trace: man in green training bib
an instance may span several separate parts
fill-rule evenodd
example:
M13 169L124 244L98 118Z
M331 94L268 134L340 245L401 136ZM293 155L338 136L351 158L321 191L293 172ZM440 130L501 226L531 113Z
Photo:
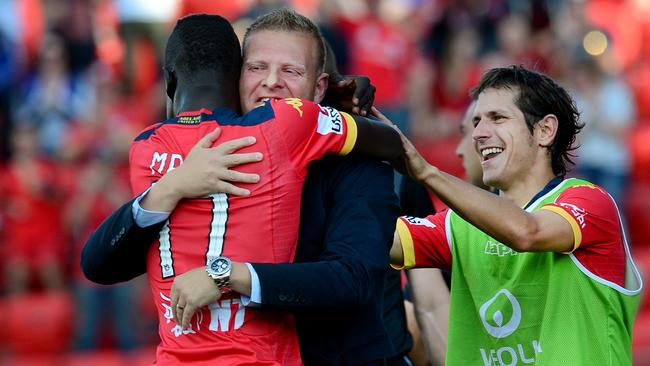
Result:
M482 78L471 96L477 101L473 114L475 148L480 155L484 184L499 189L500 195L492 194L445 173L427 163L408 140L403 140L408 159L409 174L434 192L451 209L425 218L403 217L398 220L391 260L395 268L436 267L452 270L452 281L446 365L472 365L499 366L528 365L615 366L632 364L631 335L642 287L642 280L630 254L616 204L603 188L581 179L565 179L576 136L582 127L574 102L565 90L548 77L519 66L489 70Z

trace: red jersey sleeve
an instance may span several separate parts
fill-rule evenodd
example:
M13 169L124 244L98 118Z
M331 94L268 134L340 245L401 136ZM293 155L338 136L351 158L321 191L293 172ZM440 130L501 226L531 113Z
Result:
M329 107L324 107L307 100L295 98L286 99L277 99L271 101L277 125L285 140L292 161L296 167L306 167L309 162L320 158L327 153L333 153L346 156L352 149L356 141L357 129L354 119L348 114Z
M425 218L418 218L410 216L405 216L398 218L396 229L402 244L404 259L404 264L402 268L406 269L416 267L432 267L444 269L451 269L451 250L450 243L447 233L447 217L451 211L445 210L434 215L430 215Z
M558 197L554 203L544 205L541 209L549 210L558 214L567 220L573 229L574 237L574 247L572 251L581 263L590 271L600 277L619 284L623 286L625 275L625 250L623 244L623 239L618 210L610 195L601 188L595 185L582 185L568 188Z
M139 135L131 145L129 155L129 172L132 195L136 196L148 189L152 184L160 179L166 172L164 169L170 158L169 154L162 151L167 151L159 148L148 137L157 126L150 126Z

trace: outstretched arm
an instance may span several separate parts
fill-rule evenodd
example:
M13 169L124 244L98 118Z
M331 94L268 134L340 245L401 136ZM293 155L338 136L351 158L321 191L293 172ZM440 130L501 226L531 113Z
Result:
M376 158L389 161L394 168L400 172L405 172L405 156L399 131L388 124L384 123L359 116L354 116L357 129L357 138L354 147L352 151Z
M442 171L427 162L404 135L400 134L404 150L405 168L409 175L429 189L455 212L478 228L502 243L520 252L533 251L543 251L566 252L573 250L575 241L573 230L570 223L563 217L553 212L546 210L539 210L531 213L524 210L513 201L496 195L475 186ZM401 245L397 239L391 252L391 258L395 257L395 263L400 263ZM375 109L372 110L387 123L391 122Z

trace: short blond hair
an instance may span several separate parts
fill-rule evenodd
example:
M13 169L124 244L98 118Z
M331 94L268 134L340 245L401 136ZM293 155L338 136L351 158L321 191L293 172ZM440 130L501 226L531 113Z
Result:
M308 18L289 8L280 8L272 11L264 15L258 17L247 29L244 36L243 45L243 49L246 49L248 38L251 34L261 31L275 31L296 32L306 34L313 38L317 45L317 51L316 68L317 74L323 73L326 55L324 42L320 31L316 25Z

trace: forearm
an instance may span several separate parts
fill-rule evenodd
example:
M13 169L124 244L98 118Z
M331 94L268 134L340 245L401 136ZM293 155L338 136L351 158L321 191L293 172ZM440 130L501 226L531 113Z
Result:
M183 198L181 194L174 189L173 185L174 175L174 170L164 176L155 184L151 188L148 193L144 196L140 202L141 208L151 211L172 212L177 205L179 201Z
M112 284L129 280L146 272L146 255L150 244L154 242L160 229L161 224L150 226L146 228L139 228L133 220L132 211L133 199L117 210L100 225L90 236L83 247L81 255L81 265L84 275L91 281L102 284Z
M540 228L535 219L531 214L523 210L511 200L486 191L448 174L432 166L428 166L425 172L418 178L422 183L455 212L481 230L507 246L519 251L525 251L533 249L536 236Z
M286 263L280 264L256 263L252 264L260 278L262 294L262 307L282 309L315 309L319 308L338 309L361 306L372 300L373 285L381 281L385 267L372 269L368 272L361 260L343 259L339 260L302 263Z
M404 157L404 151L399 133L394 129L386 124L369 120L355 115L355 120L357 121L358 135L353 151L375 158L389 161L398 170L403 171Z
M414 301L415 313L429 358L434 365L443 365L444 363L447 340L448 315L449 311L449 302L450 298L448 289L439 269L419 269L409 271L408 275Z
M251 296L251 275L246 264L239 262L232 262L231 281L231 289L234 291L246 296Z

